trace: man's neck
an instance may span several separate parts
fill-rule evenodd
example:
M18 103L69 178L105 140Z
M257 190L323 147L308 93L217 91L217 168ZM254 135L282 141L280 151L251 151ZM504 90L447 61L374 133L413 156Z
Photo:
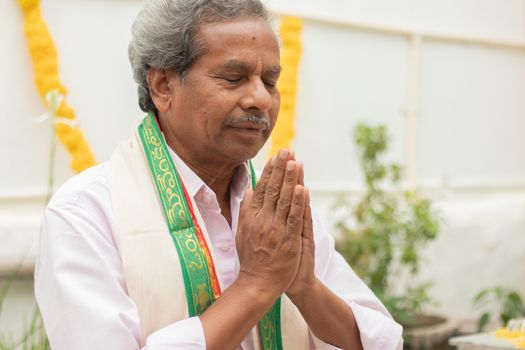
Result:
M230 187L239 166L238 164L218 163L209 159L200 159L188 153L188 150L180 146L169 137L166 137L166 141L168 145L187 166L214 192L221 210L221 212L231 227Z
M229 201L229 193L230 185L236 173L238 166L215 165L205 161L200 161L186 156L174 150L177 154L184 162L208 187L214 191L219 202L226 199Z
M208 162L200 161L196 161L192 158L185 157L174 149L174 150L185 163L215 194L222 214L231 228L232 222L230 200L230 186L238 167L232 167L218 166L214 167Z

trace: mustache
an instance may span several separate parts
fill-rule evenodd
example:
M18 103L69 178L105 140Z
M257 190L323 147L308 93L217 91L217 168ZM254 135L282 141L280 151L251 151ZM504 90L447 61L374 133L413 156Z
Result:
M225 125L228 126L233 126L247 122L252 123L260 124L264 126L264 131L265 131L269 130L270 126L270 122L261 114L257 115L258 114L248 114L238 117L231 117L226 121Z

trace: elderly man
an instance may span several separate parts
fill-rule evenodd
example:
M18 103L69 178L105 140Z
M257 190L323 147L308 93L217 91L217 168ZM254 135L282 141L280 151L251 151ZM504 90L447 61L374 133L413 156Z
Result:
M392 320L382 305L334 249L333 240L311 214L309 193L303 182L303 167L291 151L282 150L267 163L258 181L249 161L261 149L276 122L280 100L276 84L280 73L278 40L271 28L267 12L258 0L151 0L135 20L129 51L130 60L139 89L139 104L147 115L128 141L120 145L108 162L95 167L70 180L58 191L47 209L36 275L36 295L53 349L286 349L401 349L401 326Z

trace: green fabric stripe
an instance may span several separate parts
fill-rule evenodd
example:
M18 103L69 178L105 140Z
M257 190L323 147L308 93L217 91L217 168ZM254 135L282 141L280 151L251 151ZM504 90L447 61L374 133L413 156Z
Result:
M178 253L184 280L189 316L197 316L203 313L213 301L213 292L211 286L208 266L203 252L198 243L195 228L179 175L168 151L167 146L155 121L153 116L150 112L139 127L139 133L150 169L159 194L160 199L171 236ZM258 323L262 350L282 350L281 318L281 301L280 297ZM252 189L256 186L257 178L251 161L249 161Z
M251 160L249 160L249 166L251 177L252 190L253 189L255 189L257 181L257 179L255 171Z
M203 252L199 245L192 217L184 193L181 181L163 138L150 112L139 127L139 133L153 178L157 188L171 237L177 250L182 269L189 315L196 316L202 314L213 301L213 293L210 280L208 265Z
M282 342L281 323L281 298L278 298L270 310L263 317L258 323L259 327L259 336L261 341L261 345L262 349L267 350L282 350L283 348Z
M282 339L281 324L281 298L278 298L273 307L274 309L274 318L276 333L275 335L276 339L276 349L281 350L283 349Z

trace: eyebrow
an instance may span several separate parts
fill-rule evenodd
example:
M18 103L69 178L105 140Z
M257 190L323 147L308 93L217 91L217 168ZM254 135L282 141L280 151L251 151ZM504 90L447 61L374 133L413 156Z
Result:
M253 69L250 65L244 62L238 60L232 59L225 63L223 67L227 69L241 70L246 71ZM280 74L280 73L282 69L280 65L276 65L270 67L263 72L266 74L272 74L276 75Z

